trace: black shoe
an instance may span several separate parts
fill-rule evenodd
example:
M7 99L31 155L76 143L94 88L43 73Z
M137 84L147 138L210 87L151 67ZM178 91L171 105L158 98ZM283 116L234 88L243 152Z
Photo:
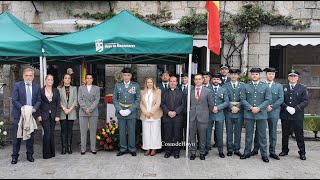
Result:
M204 154L200 154L200 160L205 160L205 155Z
M230 150L228 153L227 151L227 156L232 156L232 152Z
M166 153L164 156L166 158L168 158L172 155L170 153Z
M12 158L11 164L17 164L18 160L18 158Z
M175 154L174 157L176 159L180 158L179 154Z
M31 156L27 156L27 160L30 162L34 162L34 158Z
M250 158L250 155L246 155L244 154L240 156L240 159L243 159Z
M92 151L91 150L92 154L97 154L97 152L96 151Z
M221 158L225 158L225 157L224 153L219 153L219 155Z
M127 153L125 152L121 152L121 151L117 153L117 156L121 156Z
M136 152L131 152L131 153L132 156L136 156L137 155Z
M190 160L194 160L196 156L195 154L191 154L190 159Z
M84 155L85 153L86 152L81 152L81 155Z
M258 154L258 151L253 150L251 153L251 156L254 156Z
M275 154L271 154L268 156L274 159L279 160L280 160L279 156L278 156Z
M306 160L306 158L305 154L300 154L300 159L302 160Z
M209 155L208 154L208 151L205 151L204 157L205 156Z
M241 156L243 155L238 151L235 151L234 154L240 157Z
M218 147L217 143L214 143L212 147Z
M67 148L67 152L68 154L72 154L71 144L70 147L68 144Z
M288 155L288 152L282 152L278 155L280 156L284 156Z
M262 158L263 162L269 162L269 160L267 156L263 156Z

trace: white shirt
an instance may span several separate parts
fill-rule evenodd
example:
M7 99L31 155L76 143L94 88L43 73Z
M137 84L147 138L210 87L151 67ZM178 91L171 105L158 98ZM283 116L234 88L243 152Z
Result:
M188 88L188 84L181 84L181 90L183 91Z
M209 82L208 84L203 84L204 87L208 87L209 86Z
M169 88L169 83L167 82L168 83L161 83L163 84L163 88ZM164 85L166 84L167 86Z
M270 88L271 88L272 85L274 81L269 82L268 80L267 82Z
M295 84L290 84L289 82L290 90L292 86L295 87L297 85Z
M220 86L219 85L217 86L212 85L213 87L213 91L215 87L216 89L217 92Z
M92 85L87 85L87 89L89 93L90 93L90 92Z
M255 82L253 80L252 82L254 86L255 84L258 85L260 81L261 80L259 80Z
M232 88L234 87L237 87L238 83L238 81L234 82L236 83L231 82ZM235 83L235 86L234 85Z
M127 84L124 80L125 87L128 88L130 84L131 81L130 80Z
M29 88L32 96L32 82L31 81ZM27 82L23 82L25 83L26 93L27 96L27 89L28 87Z

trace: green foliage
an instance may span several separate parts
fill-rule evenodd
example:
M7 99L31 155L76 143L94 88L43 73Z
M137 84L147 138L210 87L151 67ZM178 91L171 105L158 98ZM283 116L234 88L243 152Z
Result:
M247 75L242 74L242 75L239 76L239 81L245 83L247 83L253 79Z
M192 10L192 15L191 17L185 16L183 16L181 20L178 23L178 28L183 32L187 34L193 34L191 35L198 34L206 34L207 32L207 14L197 14L193 11Z
M6 139L7 134L6 127L3 121L0 121L0 148L1 150L4 146L5 145Z

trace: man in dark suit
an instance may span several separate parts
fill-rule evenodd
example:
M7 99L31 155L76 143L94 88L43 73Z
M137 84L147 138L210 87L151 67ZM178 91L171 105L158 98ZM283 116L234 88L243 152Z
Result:
M221 81L221 85L226 84L224 83L230 82L231 78L230 80L230 77L227 77L230 67L230 66L226 64L222 64L220 65L220 69L221 79L220 77Z
M288 74L289 83L283 86L284 90L284 102L281 107L280 115L282 127L282 151L278 156L287 156L289 151L288 144L290 132L291 127L293 127L295 134L297 143L299 150L300 160L306 160L305 151L305 147L303 131L304 112L304 108L308 107L309 101L307 89L305 85L297 83L299 78L300 73L294 70L290 70Z
M169 82L170 76L168 72L166 71L164 71L161 75L161 83L157 83L157 87L162 91L169 88Z
M210 73L206 71L204 71L202 72L203 80L203 86L207 88L211 85L210 81L211 77Z
M170 79L169 86L170 88L163 91L161 96L161 107L163 111L163 118L162 120L164 132L164 138L165 144L164 148L166 152L164 156L165 158L169 158L173 154L176 159L180 157L180 151L182 143L182 132L185 119L183 117L186 101L185 103L186 94L181 91L177 86L178 82L176 76L171 76Z
M205 148L206 144L207 130L209 118L209 112L213 111L214 103L214 97L213 97L210 89L203 87L202 82L203 84L203 78L201 74L196 74L194 78L195 86L195 87L191 89L190 96L191 103L190 104L190 121L189 119L190 127L190 138L191 148L190 146L191 153L190 160L194 160L196 156L196 152L197 148L196 143L196 137L198 137L199 142L200 160L205 160Z
M40 87L38 84L32 82L34 78L34 70L31 68L26 68L23 72L23 77L24 81L22 81L15 83L12 94L12 102L13 106L12 115L14 120L13 123L13 151L11 164L16 164L18 161L19 154L21 143L22 138L17 138L18 124L20 119L21 113L21 108L26 105L33 106L32 112L35 119L37 118L37 112L41 104ZM33 148L34 140L34 133L31 133L31 138L27 140L26 146L27 152L26 151L27 157L27 161L34 162L33 154L34 152Z

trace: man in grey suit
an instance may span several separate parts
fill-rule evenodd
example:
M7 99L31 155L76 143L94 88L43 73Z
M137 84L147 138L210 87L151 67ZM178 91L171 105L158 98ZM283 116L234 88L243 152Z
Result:
M276 154L275 150L277 139L277 127L280 114L281 106L284 101L284 98L283 85L274 81L275 77L275 73L277 72L275 68L267 68L263 70L266 72L267 83L271 89L272 99L272 103L267 107L268 117L269 140L269 157L274 158L272 159L280 160L280 159ZM257 129L255 133L254 144L254 149L251 153L251 155L255 155L258 154L259 146L259 138Z
M257 127L259 136L259 143L262 159L265 162L269 162L267 155L267 143L266 132L268 115L267 112L267 106L270 105L272 97L271 96L271 90L269 86L264 82L260 81L260 72L263 71L259 68L253 68L249 71L251 72L252 81L245 85L241 93L241 102L244 108L244 120L246 132L245 143L245 147L244 154L239 159L245 159L251 157L252 141L253 143L254 126L255 122Z
M86 84L79 87L78 94L78 102L80 107L79 112L80 134L81 132L81 154L84 155L86 151L87 138L88 124L89 122L90 136L90 142L91 152L96 155L96 134L98 118L99 114L98 110L98 106L100 99L100 89L98 86L92 85L93 81L93 75L91 74L86 74Z
M203 81L203 78L201 74L196 74L194 78L195 86L195 87L191 89L190 96L191 96L190 115L190 121L189 119L190 127L190 133L191 153L190 160L194 160L196 156L196 152L197 148L196 143L196 138L198 135L199 144L200 158L201 160L205 160L205 154L206 136L208 124L209 116L209 112L213 111L214 103L214 98L211 93L211 92L208 88L204 88L202 85Z
M119 126L120 146L120 152L116 155L119 156L125 154L129 151L132 156L136 156L136 147L135 134L137 115L137 108L140 104L140 87L138 83L131 81L132 76L131 69L126 67L122 70L123 76L123 82L116 83L114 88L113 97L112 97L116 111L116 116L118 119ZM128 144L127 139L126 132L128 132Z

